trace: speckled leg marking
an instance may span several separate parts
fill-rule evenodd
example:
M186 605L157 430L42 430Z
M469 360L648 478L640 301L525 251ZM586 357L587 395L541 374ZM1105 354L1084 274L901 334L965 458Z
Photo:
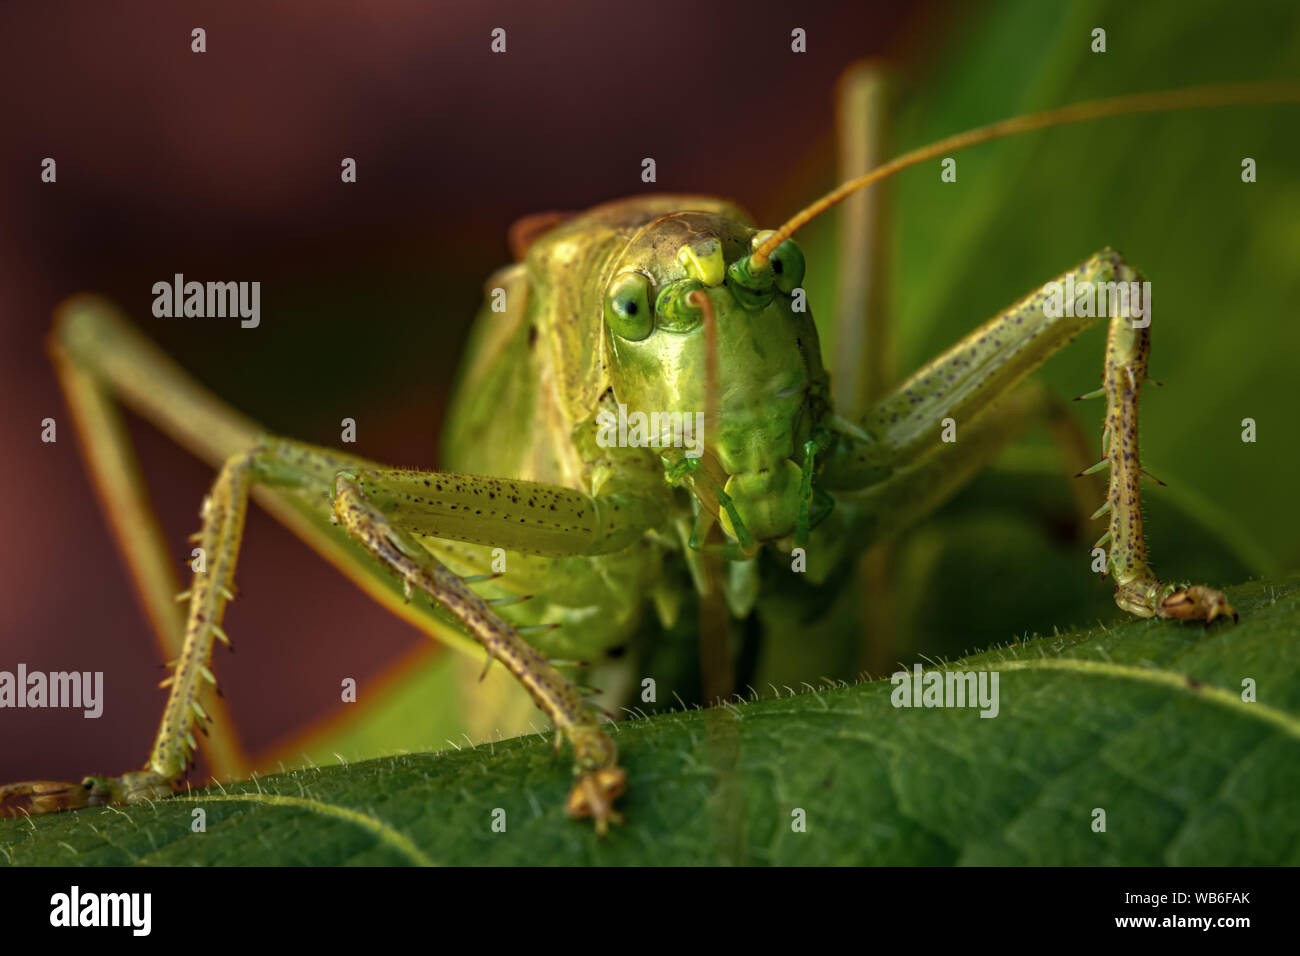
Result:
M566 488L522 480L403 469L368 468L354 471L353 480L362 496L405 530L422 535L491 546L524 553L559 557L619 551L634 542L661 517L652 502L628 496L602 496L597 498Z
M0 815L46 812L114 803L134 803L169 796L190 767L196 743L194 729L211 720L198 700L203 682L216 684L209 663L215 640L230 644L222 625L225 607L234 595L234 574L251 487L261 485L288 490L336 519L345 531L402 578L409 594L416 587L430 595L518 679L574 749L576 782L566 805L571 817L593 817L600 833L621 819L612 806L626 784L613 741L602 731L577 690L459 577L439 563L407 531L551 555L598 553L623 547L643 532L650 504L618 496L595 499L574 491L534 483L440 473L382 469L362 459L307 444L268 436L251 449L228 457L201 508L202 526L194 540L205 556L183 598L189 605L182 650L163 686L171 689L147 767L115 777L88 777L80 784L33 780L0 788Z
M859 489L870 520L859 533L874 541L934 510L977 468L987 463L1009 436L1011 423L1027 421L1027 413L1013 414L1006 407L1018 401L1015 389L1029 373L1102 316L1050 315L1045 308L1049 293L1043 288L1026 296L926 364L868 410L858 431L840 430L823 472L823 485L835 489ZM1117 583L1116 604L1137 616L1209 621L1235 613L1220 593L1204 586L1177 588L1161 584L1147 564L1137 483L1142 475L1137 448L1137 401L1150 349L1150 327L1134 328L1132 318L1111 317L1103 386L1086 398L1106 396L1108 406L1103 441L1104 459L1082 473L1111 469L1108 500L1094 516L1110 513L1110 529L1096 546L1112 543L1108 563ZM1083 284L1142 282L1141 275L1125 263L1119 253L1106 248L1054 281L1063 285L1070 274L1076 290ZM940 422L950 417L957 423L957 441L942 443ZM1003 416L997 428L988 427L990 413Z
M571 684L459 577L445 567L373 503L355 473L341 473L335 481L334 514L347 531L404 580L409 595L414 588L423 591L453 614L493 657L510 671L574 749L576 781L566 806L572 817L594 817L597 831L604 834L610 823L622 819L613 809L613 802L623 791L627 776L617 764L617 751L613 740L599 729L594 715ZM514 512L526 522L556 524L555 533L564 532L565 521L553 521L550 498L568 493L532 485L534 497L512 495ZM483 486L503 484L494 480L424 473L417 481L419 485L430 484L427 494L436 494L432 483L454 483L458 489L476 482ZM367 475L367 484L384 487L384 473ZM412 479L412 473L402 472L396 476L406 483ZM507 482L513 486L525 486L529 483ZM533 505L527 513L521 506Z
M952 460L979 454L963 436L963 429L985 411L1004 399L1033 371L1097 319L1048 314L1044 307L1049 295L1040 287L980 326L913 373L870 407L859 423L864 436L842 434L826 463L825 485L830 489L870 487L888 481L892 472L901 473L931 455ZM1113 281L1120 256L1111 250L1102 250L1071 270L1076 283ZM942 421L949 416L957 423L957 440L948 444L941 441ZM1065 273L1054 281L1065 283Z
M1138 401L1141 387L1149 377L1147 369L1151 336L1150 325L1135 328L1133 320L1116 315L1110 321L1102 390L1108 402L1102 440L1103 460L1092 468L1110 467L1108 498L1096 515L1110 513L1109 529L1095 546L1109 545L1107 564L1117 586L1115 597L1117 605L1135 616L1210 621L1220 616L1237 616L1222 594L1207 587L1162 585L1148 564L1141 510L1140 479L1148 476L1141 468L1138 437ZM1121 282L1142 282L1142 275L1122 262L1116 269Z

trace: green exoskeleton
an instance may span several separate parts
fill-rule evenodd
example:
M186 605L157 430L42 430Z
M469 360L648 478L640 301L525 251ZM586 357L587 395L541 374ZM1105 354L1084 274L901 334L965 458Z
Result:
M463 649L477 645L519 681L573 751L575 780L566 810L606 831L626 782L613 742L569 674L572 662L612 659L633 639L648 612L669 624L680 611L683 580L742 619L754 608L762 556L817 585L857 554L934 510L1042 411L1042 394L1021 384L1025 376L1099 317L1111 323L1101 390L1107 404L1102 466L1109 466L1107 558L1119 606L1133 615L1210 621L1234 612L1216 590L1161 584L1147 563L1140 512L1137 406L1150 346L1150 317L1140 318L1114 290L1139 289L1144 277L1117 252L1103 249L1055 281L1111 290L1109 307L1082 318L1052 308L1047 287L1023 297L854 416L837 414L815 324L802 288L805 260L790 234L815 215L894 171L1009 133L1129 112L1300 99L1294 88L1236 87L1132 97L1054 110L961 134L858 176L778 229L761 231L737 205L710 197L654 195L608 203L580 215L527 220L511 236L519 260L488 280L489 302L478 319L448 424L442 472L403 470L268 434L197 385L101 298L74 297L58 309L51 350L97 486L155 628L176 656L161 727L144 769L75 783L32 782L0 788L0 802L14 814L165 797L182 781L197 743L193 732L223 714L208 661L235 588L235 566L249 494L369 593L435 637ZM181 595L143 491L116 407L121 402L218 467L196 540L207 559ZM946 421L960 425L960 441L940 440ZM845 255L849 278L864 265Z

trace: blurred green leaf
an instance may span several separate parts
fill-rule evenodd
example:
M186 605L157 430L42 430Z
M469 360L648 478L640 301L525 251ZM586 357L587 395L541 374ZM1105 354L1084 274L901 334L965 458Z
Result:
M1300 291L1300 171L1290 159L1300 151L1300 105L1207 109L1116 118L1022 135L957 153L957 182L941 183L937 163L906 171L884 185L890 214L889 323L900 378L1011 303L1107 245L1120 251L1150 279L1155 303L1151 373L1168 387L1144 392L1141 435L1144 461L1163 480L1217 506L1275 567L1294 567L1299 556L1295 522L1278 519L1279 504L1288 500L1300 449L1300 418L1294 414L1293 358L1300 353L1300 324L1284 319ZM1300 6L1254 2L1224 31L1223 4L1206 0L1132 5L1121 0L1059 4L1014 0L963 7L914 62L894 65L890 156L987 122L1097 98L1208 84L1294 79L1300 60ZM1089 390L1099 382L1105 332L1099 323L1036 373L1063 400ZM800 235L810 263L809 298L821 323L833 315L834 223L828 218ZM1252 156L1269 174L1252 185L1241 182L1241 159ZM1078 414L1090 435L1100 436L1100 417L1085 405ZM1240 441L1243 417L1259 424L1259 443ZM1091 53L1091 30L1107 29L1107 52Z

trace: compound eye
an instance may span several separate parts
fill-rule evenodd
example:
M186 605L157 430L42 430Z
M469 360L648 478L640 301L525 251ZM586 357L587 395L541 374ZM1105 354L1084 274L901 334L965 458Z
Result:
M778 290L786 294L791 294L795 288L800 286L803 281L805 273L805 261L803 253L793 240L786 240L780 244L772 254L770 260L775 277L775 284Z
M641 341L650 334L654 326L654 320L649 301L650 282L643 274L633 272L621 274L612 280L605 299L605 319L611 330L620 337L629 341Z

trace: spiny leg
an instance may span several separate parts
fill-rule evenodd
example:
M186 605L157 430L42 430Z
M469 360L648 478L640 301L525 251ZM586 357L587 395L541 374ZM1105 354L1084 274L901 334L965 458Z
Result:
M425 535L556 557L602 554L626 548L663 519L653 499L613 494L593 498L573 490L525 481L397 469L360 469L340 473L334 482L333 514L348 532L402 579L408 592L421 590L446 609L517 679L558 730L574 747L576 781L566 806L572 817L594 817L599 833L619 819L612 805L625 786L625 774L617 765L617 751L573 686L484 601L419 543L416 536Z
M594 817L598 833L605 833L609 823L622 820L612 806L625 787L626 774L617 764L617 749L576 690L542 654L530 645L459 577L443 565L418 542L411 532L430 533L435 525L445 535L448 521L460 521L462 507L447 499L462 495L476 499L481 508L501 508L508 512L505 528L512 528L515 516L536 538L521 533L515 544L552 553L562 537L568 547L592 553L609 547L621 534L602 535L595 511L576 493L528 483L422 473L371 471L362 475L342 472L335 481L334 512L342 526L403 580L408 591L421 590L452 613L498 662L516 678L556 727L557 741L566 737L573 746L575 783L566 806L571 817ZM448 498L438 498L437 488L456 489ZM381 510L380 500L386 502L390 511Z
M951 417L958 426L997 398L1004 395L1052 355L1097 320L1097 316L1077 317L1051 314L1048 293L1040 288L1019 300L923 366L871 407L860 423L868 434L868 441L845 447L835 468L866 473L902 466L943 445L961 444L960 430L955 443L942 442L942 420ZM1071 274L1075 284L1114 281L1122 259L1112 250L1103 250L1053 281L1064 285Z
M1109 528L1097 546L1110 542L1107 563L1116 580L1116 604L1135 616L1211 621L1220 616L1237 616L1222 594L1205 586L1162 585L1148 564L1141 509L1140 481L1146 474L1141 467L1138 437L1138 401L1141 387L1147 379L1151 335L1149 314L1143 322L1120 317L1111 318L1102 388L1107 402L1106 421L1103 432L1103 462L1110 470L1107 498L1097 514L1110 513ZM1142 283L1142 275L1123 263L1120 267L1120 281Z
M386 568L397 573L408 593L415 587L433 599L518 678L574 748L577 780L567 806L572 816L593 816L602 833L616 817L612 805L625 783L613 743L601 730L574 687L460 578L440 564L407 531L431 534L549 555L599 553L621 547L641 534L643 510L638 501L615 498L593 499L574 491L527 482L378 468L367 462L301 443L266 436L255 449L228 458L204 502L199 543L204 555L191 581L185 639L172 676L163 683L171 689L147 769L109 778L90 778L88 803L133 803L166 795L183 778L196 745L193 729L211 720L197 698L202 685L215 682L209 663L214 641L229 643L222 626L225 606L233 598L234 573L250 489L254 483L284 489L332 513L345 531ZM35 794L29 812L55 808L42 791Z
M120 402L214 467L255 446L262 429L189 377L182 368L137 330L113 304L95 295L77 295L58 305L50 347L96 483L110 515L121 550L138 583L160 640L176 644L165 658L179 658L185 625L163 544L157 539L130 443L117 411ZM338 468L372 464L354 456L331 453L336 464L321 472L319 495L304 494L301 486L261 484L252 492L263 507L382 606L448 647L478 657L477 645L457 626L426 603L405 603L400 585L332 522L327 481ZM107 785L102 778L88 777L81 783L35 780L0 787L0 816L75 809L136 791L162 792L155 779L138 778ZM205 695L200 699L214 717L223 713L220 703ZM222 754L222 741L205 737L210 758ZM224 764L214 758L214 769Z
M6 810L14 815L22 811L34 813L96 805L136 803L168 796L190 766L196 742L192 732L196 719L206 722L211 719L199 699L205 683L215 687L215 679L209 667L213 639L228 641L220 625L226 604L233 596L233 573L244 522L252 468L257 452L232 456L220 472L202 506L202 526L197 538L201 552L188 594L189 610L182 643L171 675L158 686L171 687L153 747L144 769L112 777L86 777L80 793L69 783L63 799L54 799L49 791L32 784L17 784L4 788Z
M209 666L214 639L230 644L221 625L226 604L233 598L233 578L254 469L259 460L260 449L231 456L220 471L201 509L202 527L195 539L201 549L188 593L188 612L183 638L171 675L158 686L171 687L152 750L143 770L133 771L114 777L86 777L80 799L55 802L36 791L25 810L32 813L94 805L137 803L169 796L189 768L197 743L192 731L199 720L199 730L207 736L206 724L212 719L199 699L206 687L216 688L216 680ZM5 788L17 797L25 785L20 784Z
M1014 134L1119 115L1193 108L1221 107L1234 104L1295 102L1300 100L1300 87L1286 84L1241 84L1202 87L1127 96L1081 103L1014 118L965 131L918 148L850 180L805 207L756 244L748 259L731 267L731 275L744 286L755 276L771 272L773 254L800 228L854 194L905 169L966 148ZM905 468L933 446L933 438L923 435L927 414L934 406L908 409L908 405L926 404L922 391L942 395L946 388L926 380L921 388L879 404L875 410L890 416L888 423L875 422L888 440L880 443L878 435L838 422L835 429L842 435L838 454L824 474L824 487L836 482L841 489L861 488L888 480L896 464ZM1199 587L1177 592L1168 606L1161 600L1160 610L1170 616L1207 619L1226 612L1221 594ZM978 415L982 384L995 373L976 383L972 376L955 372L961 362L940 371L953 371L947 382L959 379L974 403L962 410ZM1006 355L994 358L994 367L1006 366L1000 385L989 391L995 396L1011 386L1022 372ZM970 346L973 360L986 340L969 337L961 346ZM921 375L934 370L935 365L955 357L949 354L922 370ZM1054 350L1048 338L1038 360ZM985 327L996 332L1002 316ZM1009 337L1013 342L1022 339L1018 334ZM964 404L959 400L952 403L954 409ZM922 434L913 430L920 421ZM903 418L903 428L893 428Z
M192 379L180 366L143 335L113 304L98 296L81 294L64 301L56 310L52 346L62 360L99 384L105 397L126 406L215 469L235 455L255 447L265 430ZM255 485L252 496L268 512L382 606L445 645L470 656L478 656L477 645L455 627L423 605L407 604L392 576L333 524L326 489L319 498L272 484ZM331 452L335 459L368 467L372 464L354 456Z
M138 594L157 637L165 661L179 657L185 634L185 606L176 599L181 589L180 580L149 499L149 494L119 409L105 384L70 357L57 336L51 343L51 356L68 406L76 426L82 452L107 519L136 586ZM218 728L201 746L215 776L234 779L247 774L248 762L230 721L224 701L212 693L203 696L203 703L213 715Z
M839 422L836 445L826 457L821 479L827 490L844 492L852 500L889 501L891 506L884 515L876 508L866 508L873 526L863 529L869 537L884 536L928 513L954 491L976 469L992 459L980 442L972 441L968 431L984 410L1013 395L1017 385L1032 371L1094 320L1053 317L1043 308L1048 295L1040 290L1025 296L908 377L867 411L859 425ZM1077 279L1101 280L1114 272L1119 256L1104 250L1072 270ZM942 440L947 426L952 428L951 441Z
M234 597L234 577L251 488L255 482L268 486L290 489L325 508L330 477L340 469L366 464L359 459L266 436L252 449L231 455L223 464L201 508L201 529L195 537L200 550L188 592L188 611L184 639L171 675L159 685L170 689L153 747L144 770L108 778L88 778L95 803L133 803L169 794L189 769L197 743L193 732L196 726L204 734L212 718L199 700L202 689L217 684L210 666L214 641L231 644L222 626L226 606Z
M974 423L983 409L1008 394L1026 375L1100 316L1068 316L1048 308L1050 282L1044 289L1028 295L918 371L868 411L860 431L846 426L822 476L827 488L862 489L862 497L893 503L888 515L865 533L886 533L910 514L923 514L951 492L956 475L981 456L961 434L965 423ZM1207 620L1232 612L1219 592L1203 587L1180 589L1160 585L1146 561L1137 484L1141 472L1137 456L1137 395L1146 372L1150 328L1138 327L1118 309L1116 289L1142 279L1116 252L1103 250L1058 279L1059 288L1106 285L1112 307L1103 393L1108 396L1107 456L1096 468L1113 464L1109 499L1098 514L1111 511L1111 537L1118 543L1109 559L1118 583L1116 604L1135 615ZM941 441L945 420L957 427L956 442ZM963 467L946 470L949 463Z
M115 411L113 400L122 401L200 457L223 465L204 512L205 554L221 556L230 541L229 560L207 564L188 593L191 602L186 645L179 657L164 721L147 769L109 778L90 777L81 785L43 781L0 787L0 812L33 813L104 803L150 799L166 794L193 752L193 722L208 712L190 693L211 680L205 657L214 638L221 639L221 614L233 591L229 580L249 486L262 505L377 600L433 637L462 651L473 644L442 610L428 603L402 601L402 587L387 569L333 521L329 482L341 469L363 474L380 466L353 456L275 439L257 440L257 427L189 378L179 366L133 328L110 303L93 296L78 296L61 305L56 315L55 348L83 388L96 397L95 409ZM652 506L634 497L590 499L564 489L553 489L561 498L581 505L578 523L563 532L545 527L548 516L540 514L522 549L550 554L601 553L618 548L640 536L638 514ZM495 545L521 541L518 523L498 514L496 522L467 516L454 498L445 504L452 515L448 538ZM599 795L578 795L570 809L599 811ZM549 489L527 483L510 483L516 491ZM491 483L492 479L462 479L461 491L475 483ZM409 471L411 481L436 476ZM121 455L125 446L109 450Z
M151 620L168 659L178 658L186 627L168 557L152 515L130 441L118 412L119 403L133 410L197 456L217 466L233 454L256 444L260 428L193 380L184 370L138 331L114 305L99 296L81 294L63 301L56 310L49 348L89 466L122 554L134 577ZM330 523L328 504L263 487L260 501L271 513L374 598L444 644L460 649L472 644L456 627L432 614L428 608L405 605L390 577ZM86 777L82 782L32 781L0 786L0 816L74 809L137 793L141 797L162 792L151 770L118 778ZM215 772L225 775L241 773L237 743L231 734L203 738ZM225 715L220 701L203 694L201 701L214 716ZM340 456L344 462L360 462L349 456Z
M209 447L250 441L256 432L252 425L196 386L171 360L153 350L152 361L138 362L135 350L114 348L118 319L105 301L83 294L60 305L49 344L50 355L99 501L163 654L169 661L180 654L185 632L184 607L176 600L180 587L116 400L124 395L135 395L141 412L166 409L166 430L201 435ZM101 777L87 777L82 782L30 781L0 787L0 816L47 812L110 802L111 789ZM203 748L216 776L235 777L246 773L247 761L229 719L221 720L221 731L205 739ZM224 702L207 693L202 700L215 717L228 718ZM150 779L138 776L132 783L148 791Z

